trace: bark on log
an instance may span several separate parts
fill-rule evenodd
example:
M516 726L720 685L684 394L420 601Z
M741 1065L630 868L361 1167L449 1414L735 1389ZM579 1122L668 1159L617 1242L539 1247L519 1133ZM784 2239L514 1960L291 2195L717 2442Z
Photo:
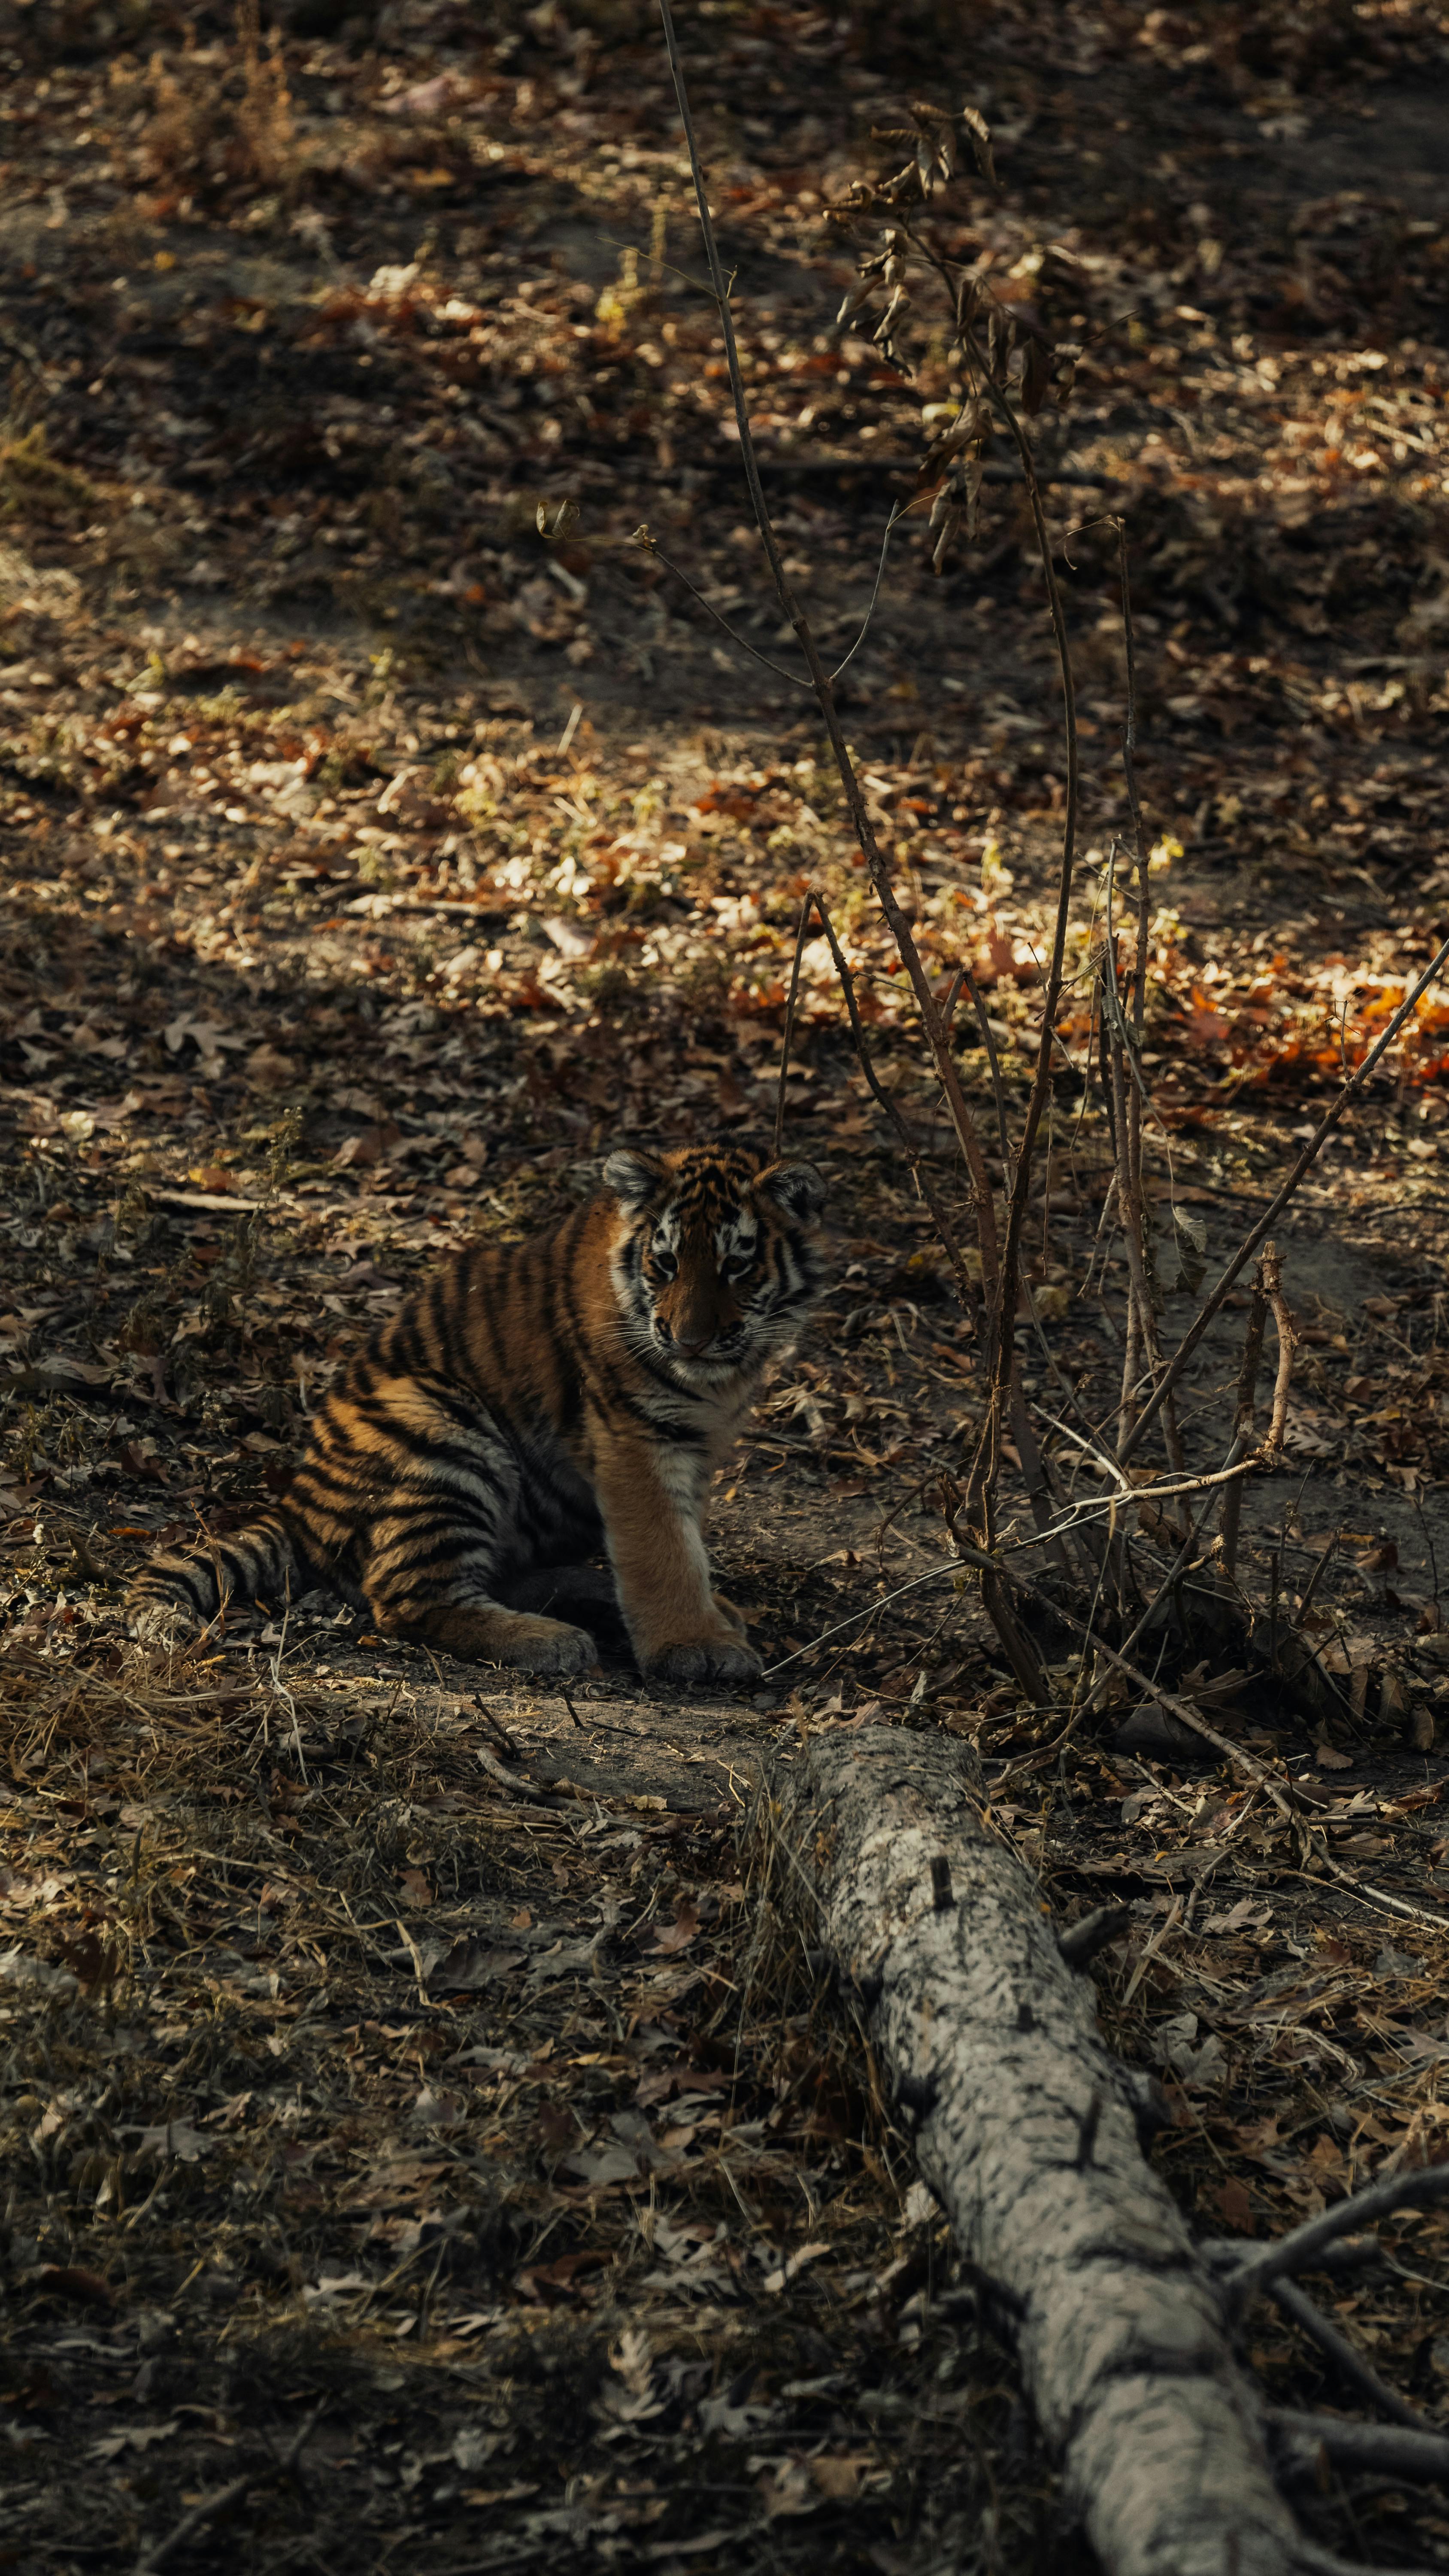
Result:
M1254 2390L1233 2356L1219 2296L1173 2201L1140 2152L1144 2084L1111 2056L1096 2028L1091 1986L1062 1960L1049 1914L1028 1872L983 1829L979 1778L968 1750L937 1738L881 1729L821 1736L770 1775L768 1816L797 1863L789 1878L812 1889L820 1938L867 2013L871 2039L898 2104L911 2116L920 2170L940 2198L961 2249L997 2287L1017 2326L1023 2373L1045 2435L1062 2459L1068 2493L1109 2576L1276 2576L1316 2562L1272 2480Z

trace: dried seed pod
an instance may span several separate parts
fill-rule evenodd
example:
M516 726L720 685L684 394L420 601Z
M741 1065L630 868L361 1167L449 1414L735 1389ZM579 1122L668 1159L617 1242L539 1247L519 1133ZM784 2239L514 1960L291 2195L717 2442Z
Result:
M903 374L911 374L912 368L895 346L894 333L902 315L908 310L911 299L902 287L897 286L873 336L874 345L879 347L887 361Z
M841 304L836 319L836 327L840 328L869 298L874 289L875 279L871 274L862 274L847 293Z
M976 537L983 470L981 460L957 456L934 496L927 529L937 536L931 559L933 572L940 574L955 537L964 530L968 544Z
M580 517L579 505L569 497L559 503L551 517L547 502L541 501L536 506L535 521L539 534L551 542L558 542L568 537L578 525Z
M956 323L958 338L963 341L971 328L984 296L984 288L980 277L970 276L960 282L957 293L957 316Z
M978 170L994 186L997 178L991 149L990 130L980 111L968 104L961 109L961 120L970 134Z
M961 513L953 508L945 513L938 538L930 560L933 573L940 575L944 569L945 560L960 524Z
M963 404L954 421L949 424L937 443L936 454L942 458L955 455L977 441L984 441L989 435L989 421L980 402L974 398Z
M1033 337L1027 341L1024 352L1021 382L1023 407L1030 416L1039 412L1046 398L1051 382L1051 361L1049 353L1041 341Z

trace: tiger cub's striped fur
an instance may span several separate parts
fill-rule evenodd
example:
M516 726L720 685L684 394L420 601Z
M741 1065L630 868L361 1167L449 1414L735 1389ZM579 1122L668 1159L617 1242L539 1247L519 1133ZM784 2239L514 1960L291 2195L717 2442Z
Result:
M765 1369L795 1343L818 1285L816 1230L825 1188L814 1168L711 1145L660 1155L627 1148L608 1159L604 1190L545 1238L463 1250L376 1330L316 1413L308 1452L280 1504L244 1533L156 1558L135 1580L130 1607L143 1633L162 1612L205 1623L229 1600L284 1599L326 1581L381 1631L469 1657L567 1675L597 1662L593 1637L535 1606L570 1585L549 1575L606 1550L631 1643L644 1672L673 1682L744 1681L761 1670L737 1612L712 1589L700 1519L711 1472L731 1446Z

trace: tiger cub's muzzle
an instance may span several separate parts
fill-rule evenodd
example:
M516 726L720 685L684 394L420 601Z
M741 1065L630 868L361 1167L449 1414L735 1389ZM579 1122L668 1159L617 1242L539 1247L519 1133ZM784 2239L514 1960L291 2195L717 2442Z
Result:
M684 1360L695 1360L716 1354L725 1355L743 1345L744 1322L739 1303L724 1282L689 1282L676 1278L656 1304L653 1321L655 1334L661 1344Z

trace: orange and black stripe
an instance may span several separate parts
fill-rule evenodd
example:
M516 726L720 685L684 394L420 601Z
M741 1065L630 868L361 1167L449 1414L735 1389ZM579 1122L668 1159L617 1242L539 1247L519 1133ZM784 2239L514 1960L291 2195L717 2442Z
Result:
M578 1669L594 1656L586 1633L512 1604L531 1579L607 1551L634 1648L649 1670L683 1679L740 1678L759 1668L736 1614L711 1591L699 1525L708 1470L724 1456L763 1373L794 1344L819 1285L818 1222L824 1187L809 1165L765 1164L737 1148L698 1147L667 1155L621 1150L606 1165L605 1189L548 1236L509 1246L473 1246L446 1264L365 1344L315 1415L308 1452L281 1503L242 1534L159 1556L135 1578L131 1608L142 1625L163 1609L204 1625L229 1603L262 1599L274 1606L314 1584L329 1583L384 1631L545 1672Z

